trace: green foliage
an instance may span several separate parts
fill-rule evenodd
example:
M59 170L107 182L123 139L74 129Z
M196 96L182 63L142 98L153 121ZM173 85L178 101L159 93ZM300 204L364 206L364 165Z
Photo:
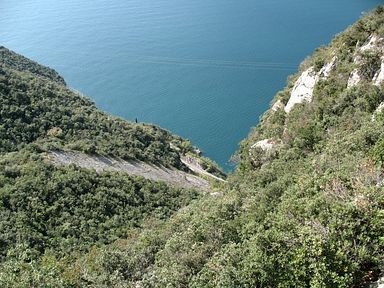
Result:
M361 76L365 79L371 80L374 76L376 72L380 69L381 63L381 58L379 54L374 52L365 52L360 54L360 61L361 61L359 69Z
M70 93L56 105L72 107L71 111L62 110L53 112L40 102L50 96L41 88L44 98L24 96L35 93L16 93L33 86L25 73L3 68L3 75L14 75L1 78L0 91L13 91L2 109L0 131L3 151L19 151L5 154L0 162L0 187L1 239L0 286L9 287L304 287L361 287L374 280L384 271L384 173L382 165L384 157L384 113L375 111L384 100L383 85L377 87L370 82L378 67L377 54L361 54L363 80L355 87L347 88L348 76L357 67L353 63L357 50L373 34L384 35L384 8L380 6L334 39L330 46L319 49L301 65L302 70L314 65L317 71L335 55L338 59L329 77L316 85L311 103L298 105L289 113L271 110L264 114L259 124L241 144L239 169L220 188L221 196L208 194L194 201L199 196L196 192L170 188L165 185L114 173L100 174L74 167L56 168L42 161L40 147L62 147L86 150L90 153L106 153L106 147L112 151L110 155L172 163L172 154L193 152L193 145L154 127L128 124L118 119L109 120L87 100ZM289 78L287 88L276 95L276 101L287 102L298 74ZM269 138L275 145L268 151L251 148L255 142ZM30 110L38 116L29 118L23 114L34 103L38 103L43 111L51 111L48 118L40 109ZM72 122L61 119L75 117L84 119L73 122L79 126L67 128ZM83 112L77 113L71 99L76 103L82 101ZM6 122L8 118L16 120L14 126ZM132 147L136 147L144 156L138 156ZM121 135L130 138L127 144ZM103 143L105 137L113 144ZM170 143L165 153L160 151ZM67 89L60 84L60 91ZM24 129L18 132L13 127Z
M376 162L377 163L381 166L383 166L384 162L384 139L380 139L371 150L370 153L372 157Z
M41 65L31 60L13 52L2 46L0 46L0 65L6 67L22 72L26 72L27 71L39 77L47 79L55 82L59 84L65 85L64 79L54 70L50 68Z
M203 169L209 173L210 173L220 178L226 179L226 174L220 170L218 164L216 163L212 160L208 158L199 156L199 160L200 160L199 162Z
M99 111L91 101L67 88L62 81L50 80L57 73L28 60L11 52L2 53L0 67L0 153L15 151L32 142L38 143L42 149L75 149L91 154L107 155L128 160L136 159L162 165L183 168L178 152L170 147L170 142L174 142L184 150L188 148L190 144L178 137L172 135L168 132L153 125L133 124Z
M2 247L0 257L4 260L9 252L21 244L29 249L30 258L34 259L49 249L62 256L75 251L85 251L95 244L103 244L110 243L121 237L126 236L126 231L130 228L140 226L143 220L149 217L161 219L167 218L176 210L184 206L198 196L197 192L171 188L163 183L151 182L142 178L134 177L116 173L105 173L98 175L94 171L77 168L73 166L57 168L45 163L39 155L22 151L3 158L0 162L0 209L2 233L0 237L0 242Z
M100 112L90 100L67 88L63 79L54 71L1 47L0 52L0 227L0 287L58 287L78 285L83 286L77 278L78 267L72 267L78 258L88 252L103 251L102 247L138 233L149 222L161 222L170 217L173 213L202 195L196 191L169 187L165 183L155 182L114 172L98 173L92 170L81 169L73 165L65 167L55 167L46 159L43 152L59 149L79 150L89 154L98 154L131 160L140 160L155 164L185 169L180 160L180 154L194 150L192 144L153 125L133 124ZM120 265L117 254L107 249L104 263L107 273ZM148 257L154 257L154 253L147 252ZM98 280L106 278L95 275ZM150 242L153 251L154 242ZM136 266L134 259L131 265Z

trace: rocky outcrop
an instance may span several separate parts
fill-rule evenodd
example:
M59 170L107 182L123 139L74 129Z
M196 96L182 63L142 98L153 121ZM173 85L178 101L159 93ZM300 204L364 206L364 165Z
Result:
M375 113L379 113L383 111L384 109L384 102L380 103L380 104L375 111Z
M320 70L318 74L319 78L321 79L325 79L329 77L329 75L333 68L335 64L337 59L336 56L334 56L331 61L323 66Z
M384 80L384 58L382 58L381 66L380 69L375 75L372 81L374 82L374 85L379 86Z
M248 151L250 161L252 165L256 168L258 168L274 159L278 154L279 148L280 148L281 140L264 139L259 141L258 141L252 145L250 147Z
M352 87L356 85L361 81L361 77L360 77L358 69L354 69L351 73L351 74L348 80L347 85L348 88Z
M286 113L289 113L295 105L300 103L307 102L312 102L313 91L315 86L320 79L326 79L329 75L336 61L336 56L331 61L323 66L318 72L315 72L314 67L311 67L304 71L296 82L292 90L290 98L287 104L284 109Z
M264 151L268 151L272 149L274 147L274 143L269 139L263 139L265 140L261 140L253 144L250 148L252 149L256 148L260 148Z
M289 113L296 104L303 103L304 101L308 102L312 101L313 90L318 80L318 75L314 71L313 67L311 67L304 71L296 82L291 93L290 99L284 109L286 113Z
M373 283L370 283L368 286L367 284L367 288L384 288L384 277L381 277L379 280Z
M370 120L375 121L376 117L377 114L382 112L384 109L384 102L380 103L379 105L374 112L372 116L372 119Z
M223 193L221 192L213 192L209 194L214 197L219 197L223 196Z
M379 37L376 35L371 35L369 39L368 43L367 43L360 47L360 50L361 52L382 50L383 48L382 44L383 44L384 39Z
M379 53L383 58L384 46L384 38L379 37L373 34L369 39L369 41L358 49L357 48L356 54L353 61L355 65L361 65L362 58L359 54L366 52L375 52ZM347 87L349 88L354 86L358 84L362 79L359 69L355 68L351 73L348 80ZM384 80L384 58L381 63L381 68L376 73L372 80L374 85L380 85Z
M276 112L282 109L284 109L284 105L282 101L281 100L277 100L273 105L271 109L274 112Z

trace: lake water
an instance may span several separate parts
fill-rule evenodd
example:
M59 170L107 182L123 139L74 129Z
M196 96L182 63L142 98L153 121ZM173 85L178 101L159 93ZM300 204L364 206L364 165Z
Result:
M369 10L383 2L372 0L186 0L85 0L81 1L69 0L1 0L0 5L0 44L57 70L66 80L69 85L91 97L101 109L130 120L136 119L156 124L190 140L227 170L231 168L226 162L237 149L239 143L257 123L262 113L267 109L274 94L284 87L287 76L295 71L299 63L317 47L330 41L333 35L343 30L361 16L362 12Z

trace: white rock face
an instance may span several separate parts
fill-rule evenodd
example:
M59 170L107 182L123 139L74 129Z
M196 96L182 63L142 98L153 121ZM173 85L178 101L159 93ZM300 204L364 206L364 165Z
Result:
M332 69L335 64L337 58L334 56L331 61L322 67L318 74L321 79L325 79L328 78L329 75L332 70Z
M375 121L375 118L376 114L382 112L384 109L384 102L380 103L379 105L374 112L372 116L372 119L370 120Z
M252 150L254 148L260 148L264 151L268 151L272 149L274 145L269 139L263 139L265 140L261 140L257 142L251 146Z
M376 73L372 81L374 82L374 85L379 86L384 80L384 59L382 59L381 66L380 70Z
M209 194L214 197L218 197L223 196L223 193L221 192L213 192Z
M348 80L347 87L348 88L352 87L356 85L361 81L361 77L360 77L358 69L354 69L351 74Z
M369 42L361 47L360 50L360 51L364 52L366 51L375 50L379 48L380 47L380 43L382 39L375 35L372 35L370 38Z
M331 61L322 67L318 73L314 72L314 67L311 67L302 73L298 80L296 82L291 93L291 96L287 104L284 109L287 114L291 111L295 104L306 102L312 102L313 90L315 86L320 79L327 79L334 66L337 58L333 57Z
M376 35L372 35L367 43L361 47L360 46L359 52L367 52L372 51L382 53L384 52L384 38L380 38ZM358 84L361 80L358 69L354 69L350 75L347 86L349 88L354 86ZM375 86L376 85L380 85L381 82L384 81L384 60L382 60L381 67L381 69L377 72L372 80ZM360 56L355 56L354 61L355 64L360 64L361 60Z
M375 113L379 113L383 111L384 109L384 102L382 102L375 111Z
M273 105L271 109L272 111L276 112L284 108L284 105L281 100L277 100Z
M384 288L384 277L382 277L377 281L372 283L367 286L369 288Z
M319 78L319 76L314 71L313 67L310 68L303 72L299 78L296 82L291 93L290 99L284 109L286 113L289 113L296 104L303 103L304 101L308 102L312 102L313 89Z

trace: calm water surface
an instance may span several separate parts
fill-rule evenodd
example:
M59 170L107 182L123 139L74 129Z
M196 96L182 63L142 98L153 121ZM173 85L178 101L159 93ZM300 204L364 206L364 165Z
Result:
M155 123L190 140L227 170L231 169L227 162L251 127L257 124L259 117L267 108L274 94L284 86L287 76L295 71L298 64L318 46L328 43L334 34L343 30L365 12L383 2L372 0L178 0L85 0L81 1L67 0L1 0L0 5L0 44L57 70L66 80L69 85L91 97L101 109L130 120L137 118L141 121Z

